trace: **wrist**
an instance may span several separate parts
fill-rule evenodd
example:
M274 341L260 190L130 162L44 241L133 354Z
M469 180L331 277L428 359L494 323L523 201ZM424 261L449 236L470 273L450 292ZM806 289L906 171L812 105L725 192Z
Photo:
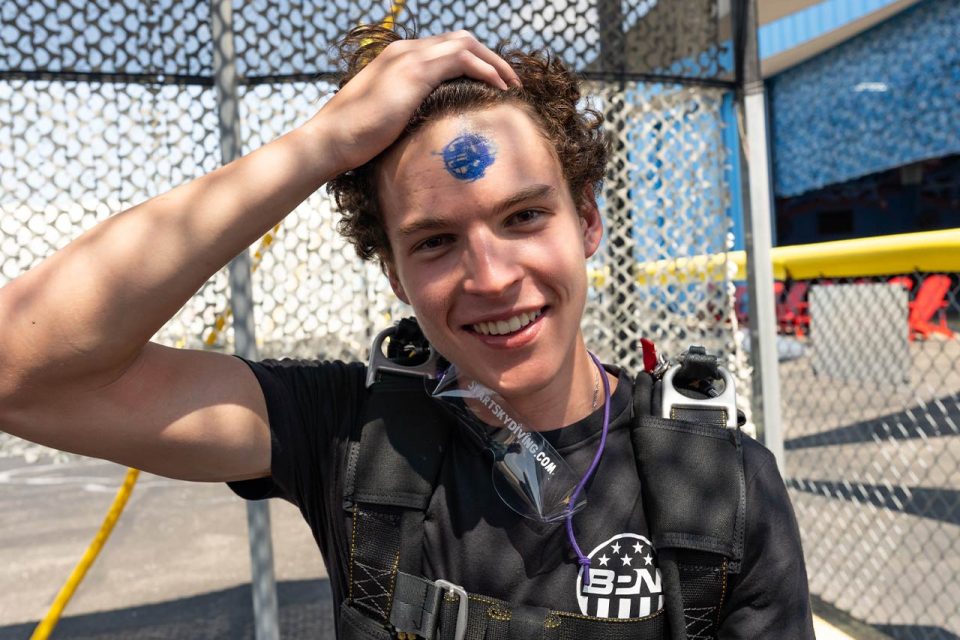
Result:
M316 177L316 189L342 173L352 168L343 151L344 145L340 137L340 130L335 123L331 123L329 117L322 110L293 132L297 139L297 143L301 148L301 155L307 160L310 173Z

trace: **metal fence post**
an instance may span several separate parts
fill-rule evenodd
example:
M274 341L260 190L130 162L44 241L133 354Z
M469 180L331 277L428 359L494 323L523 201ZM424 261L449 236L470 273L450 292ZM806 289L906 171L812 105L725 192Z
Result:
M237 75L231 0L213 0L211 10L214 47L213 65L221 140L222 162L226 165L241 155ZM247 516L251 561L251 574L256 640L277 640L279 636L278 609L274 571L269 506L265 501L247 502ZM254 360L257 356L255 337L250 255L245 249L229 264L229 281L236 354Z
M780 388L778 364L777 335L771 254L772 239L771 222L773 209L764 81L761 76L757 37L757 0L741 0L733 6L739 10L735 20L737 31L737 52L738 106L743 119L746 138L741 146L743 172L741 186L745 223L744 227L749 301L751 358L753 367L753 415L760 439L774 454L782 473L784 469L780 405Z
M635 225L635 217L626 194L628 190L626 171L629 160L629 149L625 141L626 134L618 125L627 107L625 96L626 44L623 9L619 0L598 0L597 7L600 53L599 57L600 69L611 75L604 83L604 101L603 118L610 136L611 151L603 188L605 226L609 229L632 230ZM629 362L641 352L636 327L630 326L633 321L628 302L637 299L636 290L634 249L636 240L630 231L622 235L608 232L607 251L610 263L617 266L606 286L609 293L606 312L609 318L615 319L613 332L614 360L618 362Z

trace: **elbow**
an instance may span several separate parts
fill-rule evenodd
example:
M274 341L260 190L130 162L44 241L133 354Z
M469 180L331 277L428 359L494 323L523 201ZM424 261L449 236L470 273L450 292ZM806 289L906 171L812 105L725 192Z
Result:
M0 412L4 411L14 396L16 385L14 374L18 367L13 335L16 331L16 323L13 312L15 301L13 297L13 283L0 288ZM0 413L1 419L4 413Z
M6 291L0 288L0 430L11 431L10 425L15 415L21 411L23 406L29 399L27 379L30 372L25 364L25 341L17 339L15 323L11 319L7 302L2 294Z
M22 385L16 378L14 365L9 357L9 351L5 346L5 342L0 335L0 430L8 431L8 424L15 410L16 400L19 395L18 390Z
M15 435L19 435L16 425L18 421L17 416L22 415L25 402L29 400L22 379L15 365L10 359L4 356L7 352L4 348L4 343L0 339L0 430Z

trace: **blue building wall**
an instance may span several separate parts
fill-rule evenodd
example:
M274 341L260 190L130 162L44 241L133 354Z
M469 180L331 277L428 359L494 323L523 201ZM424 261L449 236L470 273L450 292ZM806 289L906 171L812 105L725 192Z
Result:
M777 197L791 196L918 161L960 153L960 0L926 0L864 33L768 81L772 115L774 186Z
M804 43L862 18L895 2L895 0L823 0L818 3L759 27L758 36L759 51L761 58L767 58L791 49Z

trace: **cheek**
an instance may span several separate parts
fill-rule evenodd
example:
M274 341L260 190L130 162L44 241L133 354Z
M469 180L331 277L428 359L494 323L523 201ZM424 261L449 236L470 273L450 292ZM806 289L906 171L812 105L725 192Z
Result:
M442 320L451 299L451 286L449 282L449 276L440 272L435 273L431 270L409 271L403 281L408 298L422 325L435 323Z

